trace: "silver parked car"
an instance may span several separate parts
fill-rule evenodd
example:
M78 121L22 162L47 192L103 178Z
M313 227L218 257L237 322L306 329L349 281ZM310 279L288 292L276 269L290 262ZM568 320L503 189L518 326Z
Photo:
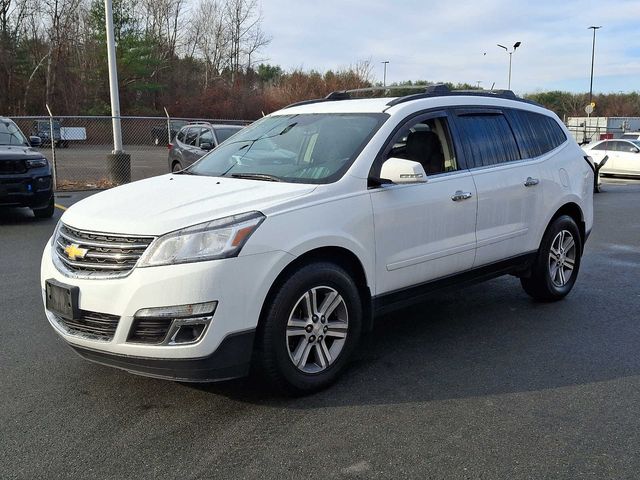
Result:
M243 128L243 126L235 125L212 124L205 122L194 122L182 127L169 145L168 165L172 172L179 171L189 166L209 151Z

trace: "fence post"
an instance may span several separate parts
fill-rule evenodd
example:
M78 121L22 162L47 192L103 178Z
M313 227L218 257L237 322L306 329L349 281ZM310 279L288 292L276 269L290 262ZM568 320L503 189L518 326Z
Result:
M52 175L53 191L57 190L57 170L56 155L55 142L53 122L53 115L51 110L48 104L45 104L47 110L49 114L50 134L50 140L52 152Z
M166 115L167 121L167 131L168 137L167 144L171 143L171 130L170 117L166 107L163 107L164 110Z

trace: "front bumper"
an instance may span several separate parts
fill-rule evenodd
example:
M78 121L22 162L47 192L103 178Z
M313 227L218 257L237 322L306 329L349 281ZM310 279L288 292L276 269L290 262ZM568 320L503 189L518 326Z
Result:
M0 175L0 206L40 208L48 205L53 195L52 182L50 174L40 174L28 172L24 174L14 174Z
M135 374L168 380L190 382L209 382L227 380L248 375L254 338L255 330L231 334L226 337L212 354L206 357L189 359L169 359L145 358L114 354L72 345L73 350L85 359L96 363L121 369Z
M240 376L245 373L250 360L253 335L247 334L255 330L264 300L277 275L293 258L290 254L278 251L213 261L157 267L134 268L126 278L84 279L67 277L57 270L51 257L51 245L47 244L41 262L41 289L45 299L45 281L50 279L79 288L78 306L81 310L119 316L114 336L109 340L102 340L71 333L62 327L58 317L45 309L46 316L54 329L69 345L85 358L141 374L163 378L202 381ZM191 344L167 345L133 343L128 339L134 320L135 313L141 309L200 303L218 301L212 321L199 341ZM240 333L242 340L236 338Z

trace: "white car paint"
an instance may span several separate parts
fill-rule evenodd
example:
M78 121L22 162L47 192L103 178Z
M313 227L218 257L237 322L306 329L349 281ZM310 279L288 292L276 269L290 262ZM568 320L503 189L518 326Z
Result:
M595 161L599 163L603 160L605 156L609 156L606 164L600 169L600 173L604 174L619 175L640 175L640 141L632 141L625 139L612 139L595 142L583 147L584 151ZM604 145L606 149L599 149ZM612 142L615 142L615 146L612 146Z
M182 228L249 211L261 211L266 217L236 258L154 267L134 268L128 276L114 279L82 279L67 275L54 266L51 244L44 249L41 267L41 286L44 298L45 280L51 279L80 288L80 308L122 316L114 340L105 343L62 331L53 313L47 312L48 320L67 342L95 350L149 358L196 358L212 354L225 336L256 327L267 294L279 274L296 258L320 247L340 247L353 253L361 263L372 297L536 250L549 221L558 209L571 201L581 208L587 232L593 224L592 194L593 174L583 155L563 125L568 140L563 145L538 158L486 169L466 170L430 177L423 183L368 188L367 179L372 162L394 129L413 113L427 109L471 105L518 108L551 116L561 125L553 113L531 104L499 98L445 96L415 100L387 108L390 98L325 102L293 107L275 114L386 112L390 116L357 157L345 175L334 183L318 185L170 174L121 186L95 195L76 204L63 214L61 222L81 230L157 237ZM219 301L212 325L199 343L176 346L139 345L127 342L127 333L137 309L205 302ZM464 202L451 201L457 191L471 194ZM529 177L539 180L537 185L524 186Z

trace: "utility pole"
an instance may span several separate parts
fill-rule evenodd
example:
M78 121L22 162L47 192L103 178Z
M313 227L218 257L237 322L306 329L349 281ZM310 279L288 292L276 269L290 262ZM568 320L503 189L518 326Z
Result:
M391 62L387 61L383 61L381 62L384 66L383 81L383 87L386 87L386 81L387 65Z
M119 184L130 182L130 157L123 150L120 111L120 107L117 74L117 67L114 31L112 0L105 0L105 13L107 45L109 80L112 120L113 138L114 148L111 155L107 158L108 162L110 178L112 182Z
M593 83L594 62L595 46L596 34L596 30L602 28L602 26L591 26L587 29L593 29L592 55L591 62L590 86L589 93L589 104L591 105L592 101Z

